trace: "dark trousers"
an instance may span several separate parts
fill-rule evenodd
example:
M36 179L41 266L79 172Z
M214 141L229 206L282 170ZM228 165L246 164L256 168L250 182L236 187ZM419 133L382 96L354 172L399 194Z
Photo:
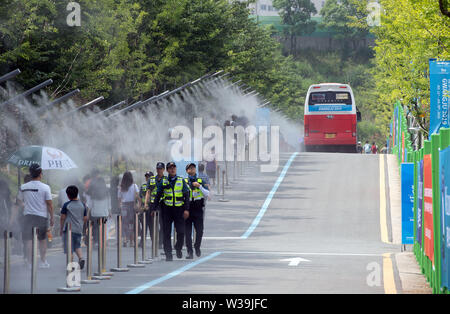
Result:
M181 250L183 245L184 240L185 226L185 221L183 217L184 207L168 206L162 205L163 228L164 230L164 239L163 243L166 256L172 256L172 247L171 240L172 226L173 222L177 233L177 237L175 247L176 250Z
M192 243L192 227L193 225L196 233L194 246L196 249L200 248L203 234L204 227L203 210L203 206L196 208L198 206L194 206L194 209L191 205L189 218L185 221L186 243L187 252L192 254L193 250ZM195 204L195 202L191 202L193 203Z

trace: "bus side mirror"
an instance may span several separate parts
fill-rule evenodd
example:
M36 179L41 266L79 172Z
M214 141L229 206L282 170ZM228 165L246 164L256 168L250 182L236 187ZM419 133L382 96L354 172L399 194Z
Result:
M360 122L362 120L361 116L361 112L359 111L357 111L356 115L357 113L357 122Z

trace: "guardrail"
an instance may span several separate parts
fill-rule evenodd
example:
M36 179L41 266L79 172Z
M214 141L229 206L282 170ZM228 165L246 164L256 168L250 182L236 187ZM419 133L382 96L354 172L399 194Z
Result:
M391 124L391 145L393 154L397 156L398 163L414 163L414 183L413 187L414 205L414 221L413 225L414 233L413 250L422 272L425 276L435 294L450 294L450 158L450 128L441 128L438 134L431 134L431 140L424 140L424 147L413 151L410 139L411 135L408 131L405 112L400 104L396 102ZM402 185L407 184L402 181Z

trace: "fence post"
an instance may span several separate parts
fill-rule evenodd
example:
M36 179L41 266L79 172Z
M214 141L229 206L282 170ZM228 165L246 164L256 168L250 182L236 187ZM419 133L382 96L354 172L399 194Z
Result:
M81 289L80 285L70 285L69 282L69 277L73 270L72 267L73 252L72 251L72 228L71 223L68 223L66 227L65 245L66 249L66 287L58 288L57 291L60 292L77 292L81 291ZM80 272L79 268L74 270Z
M37 252L37 228L33 226L32 231L32 258L31 265L32 263L31 270L31 294L34 294L36 290L36 280Z
M440 293L441 289L441 273L440 269L441 259L440 261L441 254L440 237L441 239L440 208L440 191L439 168L439 158L440 138L440 134L432 134L431 138L432 148L432 179L433 189L432 187L433 195L433 221L434 229L433 227L434 237L434 266L435 284L433 289L435 293Z
M441 129L440 130L440 149L442 150L447 149L450 145L450 128L443 128ZM450 293L449 289L450 287L444 287L444 292L448 294ZM440 265L440 274L442 277L442 262ZM442 235L441 234L441 238L439 241L442 239L445 245L446 239L442 238L444 236ZM445 211L445 208L441 208L441 211ZM450 225L445 227L450 228ZM442 230L440 225L439 228ZM440 223L445 223L445 221Z
M151 264L152 262L152 260L147 258L146 253L146 228L147 230L146 221L146 212L144 211L143 210L141 214L142 218L141 238L141 254L141 261L137 262L140 264Z
M119 215L117 215L116 228L117 251L117 267L109 269L112 271L117 272L125 272L129 271L129 268L127 268L121 267L122 255L122 217L119 213Z
M134 223L134 263L126 265L128 266L126 267L135 268L144 268L145 266L145 264L139 264L138 261L138 238L139 234L138 230L139 226L139 213L137 212L135 212Z
M225 198L225 172L223 169L222 174L222 195L221 193L222 198L221 198L217 201L224 202L228 202L230 201Z
M88 221L87 230L87 236L88 238L87 243L87 247L86 274L86 279L81 281L81 284L97 284L101 281L92 279L92 221L90 220Z
M98 224L97 232L98 236L98 249L97 254L98 252L98 271L92 278L96 280L107 280L111 279L111 276L109 276L102 274L103 264L103 260L102 262L103 256L103 237L104 239L103 232L103 225L102 218L97 218Z

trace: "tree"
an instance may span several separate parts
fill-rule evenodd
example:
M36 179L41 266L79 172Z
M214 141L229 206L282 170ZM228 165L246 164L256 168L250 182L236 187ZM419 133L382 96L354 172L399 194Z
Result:
M344 41L344 53L349 54L346 50L350 50L347 44L347 41L351 41L353 52L358 48L358 42L365 39L368 33L368 29L361 28L354 24L355 19L365 18L366 14L361 14L358 10L358 6L351 0L327 0L324 6L321 10L321 14L323 19L320 26L333 32L335 38Z
M278 9L283 22L286 26L285 31L286 36L290 38L290 55L296 55L297 37L300 36L313 33L317 23L311 20L312 15L318 13L313 3L309 0L274 0L273 3L274 7Z
M443 14L448 17L450 18L450 11L449 6L450 2L447 1L449 0L439 0L440 9L442 13Z

